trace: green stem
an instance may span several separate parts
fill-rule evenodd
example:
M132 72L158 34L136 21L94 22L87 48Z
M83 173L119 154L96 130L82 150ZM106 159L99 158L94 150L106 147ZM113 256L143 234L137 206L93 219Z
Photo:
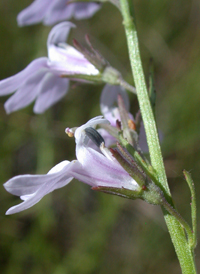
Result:
M125 29L127 40L132 71L134 79L137 92L138 99L143 120L146 133L149 150L151 161L151 163L157 174L159 183L160 183L162 189L164 189L165 195L169 197L168 202L172 204L171 196L167 181L163 160L160 147L156 125L149 98L146 85L141 61L139 49L139 45L132 10L130 15L131 2L133 1L128 2L128 0L120 0L122 16L123 16L123 22ZM184 231L177 219L165 210L163 210L166 223L173 243L182 269L182 273L187 274L192 274L196 272L193 255L188 244Z

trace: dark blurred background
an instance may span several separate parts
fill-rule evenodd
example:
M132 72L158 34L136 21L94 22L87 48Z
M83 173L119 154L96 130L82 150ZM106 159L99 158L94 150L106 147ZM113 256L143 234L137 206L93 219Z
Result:
M71 184L46 196L34 207L18 214L9 216L4 215L8 208L20 202L20 199L7 193L2 186L0 190L0 265L1 273L8 274L41 274L45 273L56 274L76 273L80 274L113 273L133 274L146 273L177 274L181 272L160 208L140 201L127 200L92 191L89 186L74 180ZM156 115L159 128L163 134L162 150L170 186L177 207L186 220L190 223L190 193L182 174L182 168L191 171L196 187L197 203L199 207L200 177L200 27L200 4L198 0L161 1L157 0L134 0L135 11L142 56L146 78L148 79L149 60L153 57L155 69L155 83L157 94ZM3 107L6 97L0 97L0 180L2 184L13 176L26 173L37 174L47 173L50 168L65 159L71 160L75 158L73 138L68 138L64 131L66 127L80 126L92 117L100 114L99 99L103 86L77 84L72 82L70 91L64 99L42 115L35 115L32 110L33 105L7 116ZM16 15L33 1L30 0L0 0L0 79L16 74L37 57L46 56L46 39L51 28L41 24L22 28L17 27ZM126 43L121 17L117 9L107 2L92 19L76 22L78 28L73 30L70 37L84 43L84 34L89 33L94 46L107 58L112 65L121 71L124 77L130 84L134 84L131 75ZM138 109L137 99L131 95L131 112L136 113ZM199 249L197 246L196 253L196 262L199 269Z

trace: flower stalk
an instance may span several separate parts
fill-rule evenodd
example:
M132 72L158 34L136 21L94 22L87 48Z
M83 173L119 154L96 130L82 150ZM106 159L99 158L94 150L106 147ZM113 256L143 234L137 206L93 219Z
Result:
M123 17L123 22L126 34L130 60L133 76L135 83L141 113L143 120L146 133L152 167L153 167L157 175L158 180L161 185L164 192L165 197L168 196L169 198L168 202L172 205L172 201L170 192L167 180L158 136L157 129L148 93L146 85L145 80L140 54L137 33L134 20L134 16L133 12L132 1L128 0L120 0L122 17ZM187 240L184 231L179 222L176 218L167 211L163 209L165 220L173 243L179 260L182 271L185 274L189 274L196 273L194 258Z

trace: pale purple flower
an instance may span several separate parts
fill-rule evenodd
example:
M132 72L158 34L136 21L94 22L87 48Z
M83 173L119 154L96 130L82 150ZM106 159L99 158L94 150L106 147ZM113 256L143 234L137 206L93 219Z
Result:
M0 96L7 95L14 93L7 101L5 104L5 109L7 114L25 107L35 100L34 111L36 113L43 113L44 111L63 98L67 92L69 87L69 79L63 77L64 74L74 78L76 74L87 75L98 75L99 71L79 52L74 48L65 43L70 30L76 26L69 22L63 22L54 27L49 34L47 42L48 58L46 57L39 58L31 62L24 70L13 76L0 81Z
M52 25L58 22L71 19L72 17L79 20L84 19L91 17L94 13L98 11L101 5L97 3L86 2L74 3L70 3L70 0L35 0L32 4L23 10L18 14L17 21L19 26L31 25L42 22L46 25Z
M14 177L4 184L5 189L12 194L19 196L23 201L22 203L12 207L5 214L11 214L19 212L31 207L42 199L47 194L66 185L74 178L75 178L93 187L105 186L104 187L124 188L135 191L138 191L138 184L122 167L116 160L111 153L106 147L102 146L101 152L90 146L90 140L85 131L89 127L94 127L99 124L108 123L108 121L99 116L90 120L85 124L75 130L76 150L76 154L77 160L71 161L64 161L54 167L45 175L22 175Z

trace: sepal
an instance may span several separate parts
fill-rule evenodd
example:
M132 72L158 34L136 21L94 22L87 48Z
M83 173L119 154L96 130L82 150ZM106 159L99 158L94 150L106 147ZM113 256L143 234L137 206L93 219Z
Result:
M101 186L97 186L99 187L92 187L92 191L93 190L106 193L108 194L115 195L125 198L134 200L142 197L141 194L144 191L141 188L137 191L130 190L122 187L122 188L107 187Z
M129 174L138 184L142 189L145 186L146 180L147 179L145 175L141 169L134 160L135 159L131 159L127 154L122 154L120 150L111 148L110 150L112 154L119 163Z
M109 187L102 186L92 187L92 191L93 190L106 193L108 194L115 195L125 198L134 200L137 199L141 199L145 201L150 204L157 205L161 205L162 203L162 199L163 195L160 189L158 189L158 187L152 183L151 183L147 186L139 187L139 185L137 190L132 190L121 187L123 188L119 188Z
M88 35L86 35L85 38L86 42L88 45L90 50L89 50L83 46L75 39L73 39L73 43L75 48L84 55L85 58L91 63L101 72L109 65L108 61L93 47Z
M163 201L164 195L160 188L157 186L152 182L150 182L147 186L145 190L142 193L142 197L140 198L150 204L157 205L162 205Z
M102 74L102 80L106 83L110 84L111 85L120 85L121 79L122 78L121 73L114 68L109 65L110 66L105 67L105 68Z

